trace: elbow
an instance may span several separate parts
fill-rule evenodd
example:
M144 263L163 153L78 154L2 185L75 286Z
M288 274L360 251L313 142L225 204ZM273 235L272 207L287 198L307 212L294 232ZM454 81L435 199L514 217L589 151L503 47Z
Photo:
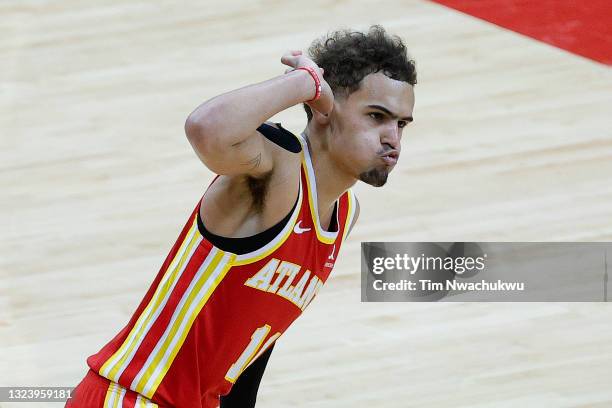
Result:
M203 104L191 113L186 119L184 129L185 129L185 133L188 138L196 138L201 136L206 133L210 133L210 130L207 130L211 127L212 119L212 115L209 108L206 107L206 104Z
M188 118L185 123L185 132L187 139L197 155L203 162L206 162L206 158L214 155L215 143L213 138L209 136L205 128L199 122L191 120Z
M218 138L219 132L215 130L215 120L209 109L203 106L201 106L189 115L186 120L184 126L185 135L192 145L198 146L198 150L204 153L211 150L218 144L218 140L214 140Z
M185 122L184 127L185 134L189 140L196 139L200 137L204 132L204 128L201 122L197 120L193 113L188 116Z

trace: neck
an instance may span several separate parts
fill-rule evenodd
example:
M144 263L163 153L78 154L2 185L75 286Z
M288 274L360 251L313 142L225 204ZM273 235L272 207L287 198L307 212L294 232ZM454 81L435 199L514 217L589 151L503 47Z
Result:
M329 150L327 141L330 136L329 126L324 128L311 125L314 120L311 120L302 134L307 142L311 157L316 180L318 208L321 216L332 213L335 201L346 191L358 181L339 165L338 161L333 158Z

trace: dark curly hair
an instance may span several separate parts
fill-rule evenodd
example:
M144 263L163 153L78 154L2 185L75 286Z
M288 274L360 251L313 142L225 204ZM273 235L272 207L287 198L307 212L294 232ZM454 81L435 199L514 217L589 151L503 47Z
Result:
M308 50L309 57L320 67L324 69L324 78L330 86L335 96L347 97L359 89L362 79L369 74L381 71L390 78L406 82L412 85L416 84L416 73L415 62L408 57L405 45L398 36L389 36L381 25L372 25L367 34L349 29L341 29L313 42ZM309 105L303 104L309 122L312 117L312 113Z

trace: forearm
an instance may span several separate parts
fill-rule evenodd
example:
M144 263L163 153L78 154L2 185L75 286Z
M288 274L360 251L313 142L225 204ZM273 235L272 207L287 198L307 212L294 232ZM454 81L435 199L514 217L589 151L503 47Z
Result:
M274 115L292 106L312 98L315 90L314 83L309 73L303 70L296 70L280 76L219 95L205 102L189 115L186 125L186 129L191 129L192 133L196 132L218 146L230 146L240 142L251 136L257 127Z

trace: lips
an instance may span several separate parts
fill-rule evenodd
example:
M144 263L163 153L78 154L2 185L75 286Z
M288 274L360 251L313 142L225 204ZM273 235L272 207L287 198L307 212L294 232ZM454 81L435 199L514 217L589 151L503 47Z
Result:
M381 156L381 159L389 166L395 165L397 163L399 155L397 152L393 151Z

